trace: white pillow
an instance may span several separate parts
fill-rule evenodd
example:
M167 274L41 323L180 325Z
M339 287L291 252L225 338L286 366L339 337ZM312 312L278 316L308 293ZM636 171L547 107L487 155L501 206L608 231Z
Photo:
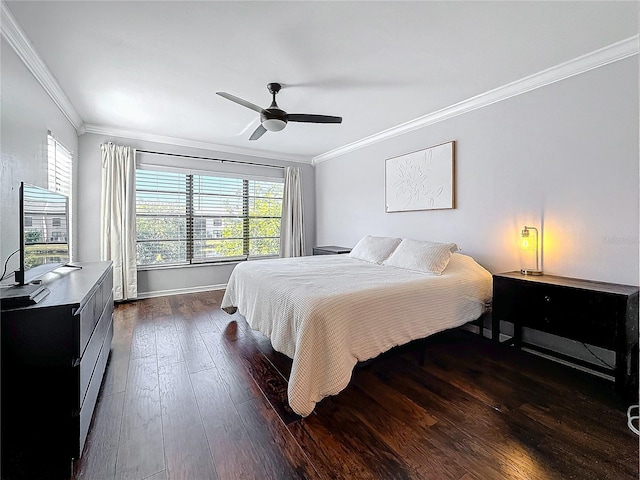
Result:
M401 242L400 238L385 237L365 236L359 241L351 251L349 255L352 258L363 260L368 262L380 264L389 257L395 249Z
M424 241L420 241L409 239L403 239L393 253L382 263L385 265L437 275L440 275L446 268L453 253L458 250L457 245L452 243L443 243Z

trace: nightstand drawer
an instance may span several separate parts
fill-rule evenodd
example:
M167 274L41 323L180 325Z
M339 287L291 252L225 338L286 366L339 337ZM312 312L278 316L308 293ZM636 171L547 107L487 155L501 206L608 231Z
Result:
M614 349L620 311L625 306L618 297L596 292L533 283L529 284L524 283L517 288L513 288L510 280L496 278L494 284L496 300L493 313L503 320L563 337L569 338L605 348Z

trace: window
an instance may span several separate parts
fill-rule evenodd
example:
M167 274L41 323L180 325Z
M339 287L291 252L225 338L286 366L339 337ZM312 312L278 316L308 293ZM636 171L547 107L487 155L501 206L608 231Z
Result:
M71 199L72 183L72 153L66 148L49 132L48 135L48 189L52 191L62 193Z
M228 260L237 260L278 255L283 189L283 182L210 175L200 175L138 169L136 173L137 262L140 266L212 262Z
M72 152L64 146L48 131L47 142L48 140L48 160L47 164L48 178L48 189L52 191L60 193L68 197L69 246L69 255L71 256L73 251L71 244L73 236L72 230L73 228L73 217L72 180L72 169L73 157ZM63 226L60 218L52 218L52 226L58 227ZM52 239L51 241L67 241L65 240L59 240L60 235L56 235L56 240ZM63 232L62 236L66 236Z

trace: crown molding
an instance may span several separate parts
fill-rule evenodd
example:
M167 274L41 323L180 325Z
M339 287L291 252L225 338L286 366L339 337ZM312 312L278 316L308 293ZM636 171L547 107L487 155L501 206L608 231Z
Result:
M261 150L251 149L198 141L159 135L138 131L122 129L113 127L91 124L84 124L83 133L87 133L152 142L177 146L207 150L230 154L247 156L265 159L288 161L298 163L311 164L311 157L307 156L281 153Z
M2 35L60 110L74 127L78 131L82 129L84 122L60 86L52 73L38 54L30 41L5 3L1 1L0 26L0 30Z
M444 108L417 118L316 156L312 160L312 164L317 164L374 144L472 111L528 92L638 54L639 50L639 35L631 37L550 68Z

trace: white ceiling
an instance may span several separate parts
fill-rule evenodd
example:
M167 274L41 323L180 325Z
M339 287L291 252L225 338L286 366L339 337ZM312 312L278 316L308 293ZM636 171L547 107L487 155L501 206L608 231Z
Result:
M83 1L8 1L7 5L83 120L89 125L122 129L203 142L310 158L638 34L638 2L345 2ZM280 107L290 113L311 113L343 116L342 125L289 124L283 132L266 134L254 143L247 139L259 123L257 113L215 95L215 91L226 91L263 107L269 106L268 81L286 84L277 99Z

